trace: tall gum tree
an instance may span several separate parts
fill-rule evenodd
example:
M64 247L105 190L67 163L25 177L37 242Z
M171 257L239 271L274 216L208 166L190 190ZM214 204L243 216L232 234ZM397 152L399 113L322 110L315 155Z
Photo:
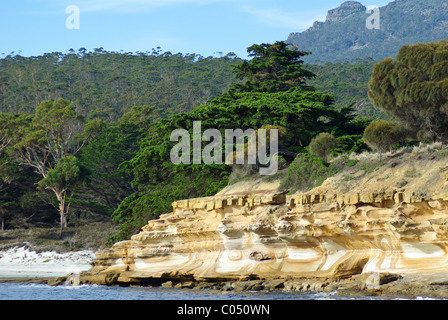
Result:
M60 211L60 236L62 236L62 229L67 226L67 216L72 196L78 183L86 176L86 171L80 166L75 157L92 136L91 132L86 132L85 127L92 129L92 126L85 126L84 119L76 111L73 105L68 101L60 98L56 101L42 101L37 108L32 121L23 125L17 134L22 138L14 145L14 156L20 164L32 167L43 178L39 183L39 187L53 192L57 200L56 208Z

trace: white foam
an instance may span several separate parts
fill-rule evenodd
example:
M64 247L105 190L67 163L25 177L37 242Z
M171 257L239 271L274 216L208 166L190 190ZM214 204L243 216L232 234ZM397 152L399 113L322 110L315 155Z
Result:
M20 278L53 277L64 276L73 273L77 273L90 269L90 263L95 257L94 252L89 250L78 251L63 253L58 253L53 251L41 252L33 251L25 247L16 247L4 251L0 251L0 279Z

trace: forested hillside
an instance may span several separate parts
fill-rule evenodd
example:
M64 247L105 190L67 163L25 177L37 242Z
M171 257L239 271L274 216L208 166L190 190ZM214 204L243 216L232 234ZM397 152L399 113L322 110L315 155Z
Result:
M373 59L367 58L353 61L338 62L334 63L328 62L324 64L306 64L306 68L313 71L317 76L309 80L309 84L313 86L318 90L335 96L335 107L339 109L352 104L357 115L373 119L386 117L384 113L374 108L367 95L368 87L368 82L372 74L373 66L377 63Z
M176 54L155 50L151 53L124 53L110 52L99 49L89 52L81 48L77 52L61 53L50 53L36 57L25 57L18 55L10 55L0 60L0 111L14 113L20 112L32 114L41 101L63 98L72 102L79 113L90 119L99 118L108 121L116 121L133 106L144 105L154 109L151 115L153 119L164 118L172 114L189 111L194 107L203 104L228 89L231 82L237 81L230 66L244 61L231 54L218 58ZM309 84L321 91L335 96L335 107L339 109L352 103L360 116L379 117L378 111L374 110L367 96L368 82L375 62L371 58L350 62L328 63L324 65L314 64L307 64L306 68L314 72L316 76L309 80Z
M193 54L186 55L163 52L159 49L144 53L124 53L103 51L102 47L91 52L82 48L77 51L72 50L66 54L55 52L33 57L23 57L19 55L10 55L0 60L0 112L15 112L32 113L41 101L63 98L72 102L79 113L90 118L98 117L109 121L116 121L134 105L146 105L154 108L153 117L163 117L180 112L190 111L193 107L204 103L226 89L234 79L229 66L240 61L235 55L229 54L220 58L204 57Z
M174 165L170 160L170 151L175 144L170 139L170 133L178 128L186 129L193 136L193 121L201 121L202 130L213 128L219 130L223 136L226 129L250 128L254 130L266 128L279 130L279 147L293 154L307 152L307 148L312 139L320 132L330 132L338 144L334 151L335 154L366 149L360 138L369 120L355 118L352 108L347 107L337 110L333 105L334 97L316 90L307 83L314 74L303 66L302 58L307 53L290 50L283 41L272 44L254 45L248 48L251 60L242 62L234 67L234 71L242 83L236 82L232 84L229 90L205 104L196 108L191 112L174 115L167 119L163 119L151 125L150 134L142 139L141 146L134 158L122 164L133 174L133 183L139 190L123 200L113 215L114 219L120 223L120 232L114 240L126 239L141 228L148 220L171 210L171 204L174 200L208 196L215 194L229 183L230 175L237 179L258 177L258 169L263 164L250 165L202 164L186 164ZM279 162L284 170L294 159L280 156ZM322 160L312 158L319 170L327 167ZM224 148L214 155L223 158Z

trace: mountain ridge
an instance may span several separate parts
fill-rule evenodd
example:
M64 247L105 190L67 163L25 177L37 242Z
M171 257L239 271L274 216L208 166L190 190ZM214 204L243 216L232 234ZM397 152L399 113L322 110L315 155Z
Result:
M316 21L312 26L303 32L293 32L288 36L287 41L300 50L310 51L311 55L304 58L305 62L338 62L366 58L370 57L378 61L388 57L394 57L403 45L421 42L434 42L444 39L448 39L448 3L442 0L396 0L378 9L377 14L357 1L346 1L336 8L329 10L325 22ZM368 27L367 23L378 17L379 28Z

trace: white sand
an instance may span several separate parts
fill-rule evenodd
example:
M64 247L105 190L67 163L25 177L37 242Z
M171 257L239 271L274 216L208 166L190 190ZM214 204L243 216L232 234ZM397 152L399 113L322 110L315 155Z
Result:
M39 278L44 278L64 276L74 273L78 273L90 269L90 263L95 257L94 252L88 250L64 253L48 252L43 252L39 253L32 251L25 247L16 247L4 251L0 251L0 279Z

